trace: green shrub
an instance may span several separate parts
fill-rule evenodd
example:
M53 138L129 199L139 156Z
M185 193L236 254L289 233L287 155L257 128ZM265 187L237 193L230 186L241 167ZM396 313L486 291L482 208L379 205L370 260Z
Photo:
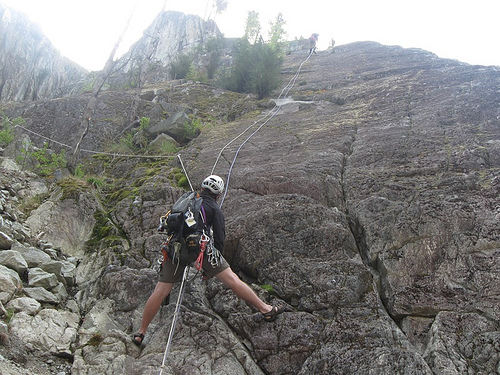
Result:
M202 82L207 83L208 81L208 77L207 73L202 70L198 69L196 65L192 62L189 69L187 76L186 74L186 79L194 81Z
M72 176L66 176L55 184L60 187L62 191L62 199L77 199L81 193L88 190L90 186L86 182L79 178Z
M143 130L148 128L150 124L150 118L148 117L142 117L140 120L140 124L139 129L141 129Z
M86 181L89 185L91 185L96 188L99 188L103 186L104 185L104 181L102 178L94 177L96 176L91 176L87 178Z
M79 178L83 178L83 177L85 174L84 168L82 164L78 164L75 169L74 173L73 173L75 177Z
M118 141L110 146L110 148L111 152L125 154L131 153L135 152L135 147L133 141L133 134L130 132L126 132L122 137L118 139Z
M199 134L203 125L202 121L198 118L195 118L191 121L186 121L184 124L184 130L186 135L189 136L193 136Z
M48 176L53 174L56 170L61 168L65 168L67 164L65 153L63 149L59 154L48 149L48 145L46 142L43 147L32 152L30 156L37 162L36 171L42 176Z
M213 79L220 64L221 60L222 51L224 47L224 38L210 38L206 45L206 49L208 53L210 58L209 62L206 67L208 79Z
M1 126L0 135L0 146L5 147L9 145L14 139L15 135L14 130L15 126L25 124L25 120L21 117L18 117L14 119L11 119L2 113L0 116L0 128Z
M264 284L260 286L262 287L261 288L270 293L271 294L276 294L275 290L274 290L273 286L272 286L268 284Z
M182 79L186 77L189 72L193 58L190 54L180 54L170 63L170 75L172 79Z
M279 71L283 63L283 57L280 51L276 50L261 40L251 45L248 40L244 38L235 45L233 64L224 84L225 88L233 91L245 93L255 93L260 100L270 94L272 90L276 89L280 85L279 75Z
M0 130L0 145L1 147L5 147L9 145L14 139L14 133L12 127L11 128L9 124L5 125L4 125L2 130Z
M189 187L189 183L186 177L187 176L183 176L179 178L178 183L178 187L184 188L188 188Z
M46 142L42 148L36 148L31 142L27 142L23 147L20 155L16 157L16 161L23 166L28 165L37 173L42 176L51 176L57 169L66 168L67 164L65 150L61 150L59 154L49 148Z

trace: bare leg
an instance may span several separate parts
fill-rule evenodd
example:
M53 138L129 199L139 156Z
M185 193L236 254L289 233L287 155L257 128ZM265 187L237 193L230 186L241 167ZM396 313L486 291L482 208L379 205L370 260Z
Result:
M156 286L154 291L147 301L145 307L143 314L141 325L139 331L140 334L145 334L149 325L154 318L158 312L163 300L168 296L172 289L173 283L158 282Z
M253 290L236 275L231 269L232 268L228 268L215 276L232 290L235 294L237 296L252 306L253 306L262 313L266 313L272 311L272 306L267 304L260 299Z

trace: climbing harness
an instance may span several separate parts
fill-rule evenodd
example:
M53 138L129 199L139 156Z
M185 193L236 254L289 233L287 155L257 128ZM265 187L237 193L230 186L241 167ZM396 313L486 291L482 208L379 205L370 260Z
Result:
M207 259L209 263L210 263L213 268L217 267L220 265L222 256L219 250L218 250L213 246L213 242L210 238L210 241L208 242L206 251L207 253Z
M211 238L204 233L203 232L200 238L200 245L199 243L200 248L200 252L198 256L198 257L193 264L195 268L199 271L203 270L202 269L202 265L204 253L206 251L207 247L211 245L212 243ZM208 256L208 251L207 254Z

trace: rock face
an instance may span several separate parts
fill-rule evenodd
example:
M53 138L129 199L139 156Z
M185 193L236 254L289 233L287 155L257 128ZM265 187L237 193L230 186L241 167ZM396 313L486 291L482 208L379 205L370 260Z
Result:
M203 281L193 269L190 273L180 315L164 373L175 374L491 374L500 372L499 264L500 244L499 213L500 171L500 73L497 67L473 66L439 58L428 52L366 42L337 47L333 53L319 52L307 61L285 99L274 95L278 108L252 98L236 96L228 103L219 89L188 83L142 94L144 116L154 103L163 102L165 107L186 105L202 114L208 101L212 110L238 111L237 115L206 129L182 150L183 160L195 187L212 169L226 180L229 189L222 202L228 233L225 255L234 269L265 301L286 303L287 310L270 324L216 280ZM23 215L16 209L19 190L29 195L28 178L19 171L0 170L7 177L1 188L6 240L3 252L33 247L33 257L5 255L15 267L0 270L9 287L0 296L18 312L9 324L10 339L42 357L40 351L70 359L71 374L158 374L161 365L179 290L176 285L169 304L163 305L147 332L144 349L136 348L129 339L139 326L144 305L156 282L155 266L163 237L155 231L158 219L183 191L173 185L173 163L149 163L126 157L97 169L116 178L117 185L110 188L114 199L105 224L117 229L108 237L89 242L93 247L77 257L74 274L62 275L63 270L71 271L70 240L58 247L51 245L55 230L36 243ZM308 54L299 52L287 56L282 73L284 86L291 81ZM0 347L3 357L15 359L13 345ZM103 210L98 200L86 199L86 207ZM37 123L27 106L23 111L29 125ZM38 331L39 327L53 327L50 338ZM61 267L48 266L43 252ZM30 287L30 275L40 281ZM133 194L116 194L128 188ZM48 200L61 201L57 193ZM82 227L88 215L81 215Z
M60 96L63 92L62 88L83 78L88 73L85 69L63 57L55 49L47 38L43 34L38 26L32 23L23 15L0 4L0 63L0 101L29 101Z
M117 61L118 70L111 82L116 85L123 80L128 85L137 84L142 74L144 80L151 83L161 81L169 78L169 65L178 55L193 53L195 49L202 50L213 39L221 38L222 34L213 20L205 21L196 15L186 15L180 12L170 11L160 12L153 22L144 32L142 38L133 45L128 52Z
M196 48L203 47L210 39L222 37L217 25L212 20L206 21L195 15L187 15L181 12L169 11L165 11L160 13L149 27L144 32L143 37L132 46L128 53L119 60L126 63L123 69L126 72L135 68L146 56L150 57L151 61L159 63L165 67L174 57L180 53L189 53Z

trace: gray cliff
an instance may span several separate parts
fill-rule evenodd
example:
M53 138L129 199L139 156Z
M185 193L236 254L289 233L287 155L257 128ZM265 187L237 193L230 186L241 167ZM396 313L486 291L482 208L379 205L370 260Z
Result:
M8 8L0 3L0 102L13 101L29 101L60 96L71 90L69 86L74 86L88 74L86 70L63 56L58 52L36 24L31 23L23 14Z
M293 83L285 98L275 91L270 99L258 101L250 95L232 93L210 85L186 81L160 81L136 91L108 90L101 95L83 147L88 155L101 151L128 127L129 112L150 119L150 127L140 134L151 142L167 138L176 145L195 187L214 168L230 185L223 202L228 234L225 255L234 269L264 300L285 302L287 309L274 323L268 323L215 280L205 281L192 269L164 374L492 374L500 372L500 262L500 200L500 72L497 67L472 66L457 61L442 59L427 51L360 41L309 57L296 78L297 70L308 56L304 50L287 55L281 73L283 86ZM102 179L102 185L62 176L42 179L15 163L16 147L8 147L1 160L0 205L0 300L4 306L0 331L0 363L12 374L159 374L178 291L175 287L170 303L164 305L150 327L142 349L129 341L139 325L144 305L158 278L154 268L164 236L156 231L159 218L183 191L179 186L180 170L176 154L148 151L151 159L102 154L83 159L87 174ZM40 146L45 141L35 134L50 136L54 148L72 145L88 97L84 94L67 98L5 104L5 113L11 118L22 116L33 133L17 132ZM190 137L178 129L194 115L211 123Z

